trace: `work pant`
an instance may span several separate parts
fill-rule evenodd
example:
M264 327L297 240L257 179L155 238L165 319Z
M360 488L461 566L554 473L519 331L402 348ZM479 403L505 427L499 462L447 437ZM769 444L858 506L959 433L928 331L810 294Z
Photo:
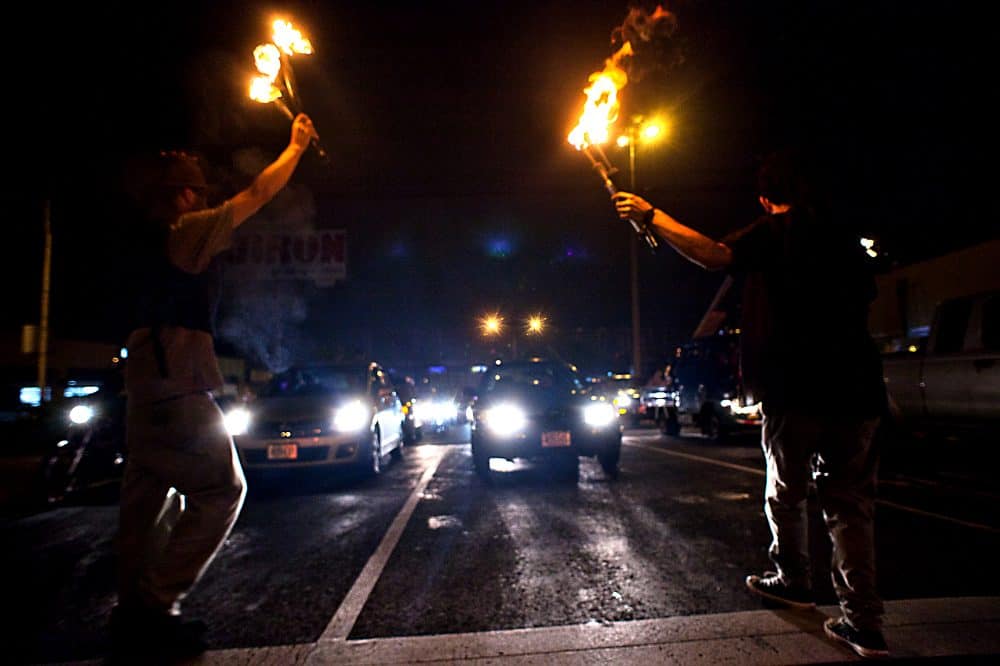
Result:
M766 404L762 443L766 464L765 511L773 537L769 553L778 573L786 584L809 588L811 584L806 510L810 476L815 479L818 498L832 546L832 580L844 615L857 629L880 629L883 607L876 591L874 544L874 506L878 457L873 448L873 438L879 420L853 420L835 415L820 417L791 410L770 410Z
M236 521L245 496L245 480L232 439L225 429L222 412L208 393L204 391L149 405L129 406L127 412L127 462L121 494L120 528L119 603L175 613L179 612L180 603L208 567ZM182 496L177 503L171 488ZM179 516L171 507L184 507Z

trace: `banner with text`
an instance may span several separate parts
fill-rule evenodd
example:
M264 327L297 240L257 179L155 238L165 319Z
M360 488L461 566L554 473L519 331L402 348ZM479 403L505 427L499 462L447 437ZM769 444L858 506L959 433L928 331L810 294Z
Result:
M328 287L346 278L346 230L340 230L247 232L234 236L226 270L227 276L245 280L275 281L280 280L301 280L314 282L317 286Z

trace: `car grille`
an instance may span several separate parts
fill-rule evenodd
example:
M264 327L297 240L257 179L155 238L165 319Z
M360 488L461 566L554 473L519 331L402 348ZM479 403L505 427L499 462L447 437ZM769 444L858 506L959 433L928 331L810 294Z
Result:
M539 428L546 431L553 430L568 430L572 428L573 424L572 411L565 408L554 408L537 415L536 422Z
M250 432L253 437L266 439L275 438L294 438L313 437L326 433L330 428L330 419L322 420L313 419L304 421L292 422L268 421L251 423Z
M272 463L276 464L324 461L328 455L330 447L326 446L318 446L316 447L299 447L297 459L290 460L283 460L285 459L271 460L268 459L266 449L246 449L242 451L244 458L248 464Z

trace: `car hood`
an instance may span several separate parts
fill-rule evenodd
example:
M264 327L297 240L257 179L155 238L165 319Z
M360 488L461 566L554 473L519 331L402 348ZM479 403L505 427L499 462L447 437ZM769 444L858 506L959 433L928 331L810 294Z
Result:
M317 419L331 418L334 409L345 402L350 401L351 397L333 394L326 395L288 396L265 398L257 400L248 407L256 420L265 421L282 421L293 422Z
M580 408L590 399L578 393L574 394L570 391L557 391L545 389L539 390L524 388L526 389L507 390L488 394L479 401L479 408L484 409L497 404L508 403L516 404L532 414L541 414L556 410L562 410Z

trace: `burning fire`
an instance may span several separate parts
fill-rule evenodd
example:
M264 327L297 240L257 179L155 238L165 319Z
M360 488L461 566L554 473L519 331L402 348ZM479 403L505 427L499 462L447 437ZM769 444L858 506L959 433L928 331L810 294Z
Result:
M591 145L600 145L608 142L610 126L617 120L619 107L618 92L628 83L628 77L625 71L620 65L622 59L633 55L631 44L627 42L607 61L603 71L592 74L589 78L591 85L583 91L587 97L578 125L569 133L568 141L579 150Z
M272 42L287 55L300 54L308 55L313 53L313 49L310 41L302 36L301 32L293 27L291 23L280 19L276 19L273 24Z
M249 95L252 100L262 103L270 103L275 101L282 96L281 92L277 87L273 85L273 80L266 75L254 77L251 82Z
M272 42L258 45L253 53L256 68L260 74L251 80L249 95L252 100L262 103L275 103L287 115L292 118L294 114L287 104L297 105L293 75L290 62L284 54L313 54L311 42L303 37L300 31L294 28L290 22L279 19L273 22ZM284 103L281 98L288 99L288 104Z
M262 74L268 77L272 82L276 79L280 71L281 65L281 54L277 47L273 44L260 44L254 50L254 59L257 70Z

